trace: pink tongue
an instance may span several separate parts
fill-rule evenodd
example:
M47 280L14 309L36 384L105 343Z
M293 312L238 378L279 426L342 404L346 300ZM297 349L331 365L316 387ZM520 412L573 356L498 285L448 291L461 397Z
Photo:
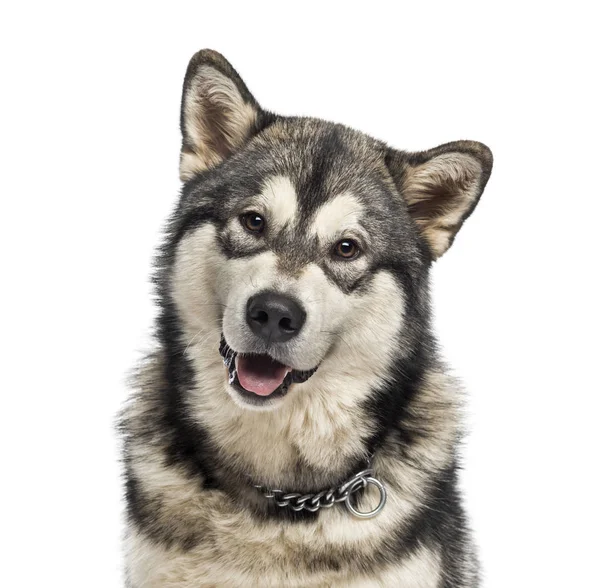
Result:
M267 396L274 392L282 383L290 369L282 364L273 360L267 356L237 356L236 361L237 373L240 384L246 390L261 396Z

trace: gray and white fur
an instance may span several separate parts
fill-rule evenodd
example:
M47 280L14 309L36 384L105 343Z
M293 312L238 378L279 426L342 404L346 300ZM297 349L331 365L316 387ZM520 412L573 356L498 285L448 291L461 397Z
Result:
M310 118L283 117L262 110L237 73L219 53L203 49L191 59L185 78L181 111L182 146L179 172L184 185L158 257L155 277L160 308L155 337L157 346L137 372L135 390L121 417L127 504L126 575L130 588L265 587L346 587L461 588L478 586L478 565L457 486L457 448L461 434L461 389L440 358L430 321L429 274L431 264L449 248L458 230L475 207L492 170L492 154L483 144L463 140L418 153L403 152L345 126ZM366 520L354 518L342 504L315 513L279 508L255 489L254 484L311 494L337 485L361 469L370 457L374 474L387 488L388 501L379 516ZM245 391L224 364L219 349L223 341L239 361L267 356L289 371L290 385L264 397ZM295 313L267 333L249 314L250 301L267 296L293 306ZM366 511L376 502L377 492L371 487L355 496L355 507Z

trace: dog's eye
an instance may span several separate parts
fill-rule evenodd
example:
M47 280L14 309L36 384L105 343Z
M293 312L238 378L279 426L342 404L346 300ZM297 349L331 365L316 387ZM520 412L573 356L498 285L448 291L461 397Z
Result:
M245 214L240 217L241 222L244 228L249 231L255 233L262 233L264 229L265 225L265 221L262 216L254 212L250 212Z
M359 248L358 244L354 241L350 239L343 239L336 244L334 248L334 252L336 256L344 259L349 260L355 258L359 253Z

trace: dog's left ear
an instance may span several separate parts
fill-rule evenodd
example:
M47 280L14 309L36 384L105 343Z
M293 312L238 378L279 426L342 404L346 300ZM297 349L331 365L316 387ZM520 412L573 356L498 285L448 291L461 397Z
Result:
M227 60L216 51L206 49L198 52L191 59L185 76L181 108L181 119L182 145L180 161L180 177L182 181L191 179L194 175L218 164L242 147L260 128L264 117L264 113L240 77Z
M459 141L446 144L424 152L408 153L392 150L388 151L386 162L399 191L408 204L408 210L428 245L434 259L438 258L449 248L462 224L474 209L482 193L491 173L493 160L491 151L483 144L472 141Z

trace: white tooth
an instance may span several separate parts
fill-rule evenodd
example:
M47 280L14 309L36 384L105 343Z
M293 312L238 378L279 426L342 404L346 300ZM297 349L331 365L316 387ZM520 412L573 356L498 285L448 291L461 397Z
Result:
M238 357L237 353L234 357L234 369L229 371L229 384L233 384L235 380L237 372L238 362Z

